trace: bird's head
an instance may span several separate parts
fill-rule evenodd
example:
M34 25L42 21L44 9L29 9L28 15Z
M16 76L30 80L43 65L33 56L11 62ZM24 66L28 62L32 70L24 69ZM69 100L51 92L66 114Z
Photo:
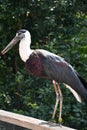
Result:
M29 31L25 30L26 29L23 29L19 30L16 34L16 35L11 41L5 48L2 52L1 50L1 54L3 55L9 51L15 44L19 43L19 41L20 41L27 38L27 36L30 40L31 37Z

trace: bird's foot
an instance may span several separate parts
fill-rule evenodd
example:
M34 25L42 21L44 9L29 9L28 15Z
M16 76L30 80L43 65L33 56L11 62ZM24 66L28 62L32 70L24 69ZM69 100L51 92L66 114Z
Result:
M51 121L43 122L43 124L48 124L50 126L59 126L59 124L57 124L55 120L49 120Z
M42 124L47 124L54 127L57 126L62 127L62 118L59 117L58 119L58 123L57 124L56 120L52 119L49 121Z
M52 119L48 122L55 123L56 123L56 120Z
M55 123L57 122L53 119L52 118L49 122L48 120L48 124L52 126L61 126L61 123Z

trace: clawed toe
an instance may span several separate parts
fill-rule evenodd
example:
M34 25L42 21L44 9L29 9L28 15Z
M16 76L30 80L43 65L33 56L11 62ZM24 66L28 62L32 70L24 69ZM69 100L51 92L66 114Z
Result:
M49 122L48 120L48 124L51 126L62 126L61 123L55 123L57 122L53 119L52 118Z

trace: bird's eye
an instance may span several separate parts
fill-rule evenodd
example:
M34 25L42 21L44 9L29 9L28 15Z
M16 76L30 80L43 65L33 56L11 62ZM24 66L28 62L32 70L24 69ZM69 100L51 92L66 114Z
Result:
M21 35L21 32L19 32L18 35Z
M16 34L17 37L21 35L21 32L19 32L17 33Z

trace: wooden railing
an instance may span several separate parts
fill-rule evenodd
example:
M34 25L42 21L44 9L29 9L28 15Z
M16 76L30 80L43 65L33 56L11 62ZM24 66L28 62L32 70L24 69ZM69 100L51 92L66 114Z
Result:
M30 117L25 116L23 115L17 114L10 112L2 110L0 110L0 121L2 121L16 125L26 128L28 128L34 130L76 130L74 129L73 129L63 126L60 127L60 126L54 124L54 125L45 121L37 119Z

